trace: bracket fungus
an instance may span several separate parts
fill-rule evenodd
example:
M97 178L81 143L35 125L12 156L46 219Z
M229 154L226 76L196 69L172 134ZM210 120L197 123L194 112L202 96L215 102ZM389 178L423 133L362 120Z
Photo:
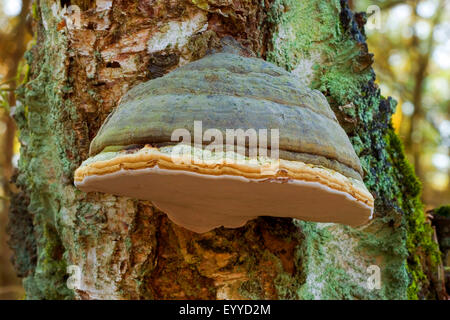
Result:
M325 97L318 91L309 89L290 73L261 59L251 58L228 52L219 52L182 66L162 77L154 79L133 88L122 98L118 106L105 121L90 146L90 157L75 171L75 186L86 192L97 191L152 201L154 205L164 212L177 224L196 232L205 232L220 226L236 228L259 216L288 217L317 222L333 222L356 226L366 223L372 218L374 199L363 183L361 165L345 132L339 124ZM243 147L234 149L235 139L244 131ZM251 133L250 129L260 133L257 146L250 142ZM179 138L186 134L194 137L194 143L179 143ZM229 129L234 129L235 136L228 140ZM197 132L199 121L204 132ZM271 134L270 142L261 138L268 138L268 130Z

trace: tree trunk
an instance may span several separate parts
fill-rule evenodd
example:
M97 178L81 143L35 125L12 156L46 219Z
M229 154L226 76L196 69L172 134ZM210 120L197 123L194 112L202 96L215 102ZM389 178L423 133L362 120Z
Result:
M352 14L345 1L287 0L244 1L214 0L128 0L64 1L39 0L32 10L35 19L36 43L26 56L30 69L27 81L18 92L22 103L16 110L15 117L20 129L21 155L16 183L21 192L13 196L11 216L12 246L15 251L15 265L24 279L27 298L134 299L344 299L427 298L435 296L424 274L435 267L424 263L431 255L438 264L439 257L426 224L419 199L420 187L404 157L402 147L390 124L396 101L381 97L371 68L372 56L368 51L363 30L364 14ZM310 86L323 91L349 137L364 167L366 184L376 198L376 218L368 226L357 229L335 224L319 224L289 219L259 218L238 229L219 228L204 234L196 234L175 225L149 202L99 193L84 193L73 187L73 172L88 155L89 144L102 123L124 93L134 85L162 75L181 65L202 57L210 46L223 36L231 36L261 57L297 74ZM67 266L78 266L82 278L73 291L67 287ZM79 6L81 24L77 27L76 11L65 20L61 4ZM381 288L367 286L376 269L367 269L374 264L381 270Z

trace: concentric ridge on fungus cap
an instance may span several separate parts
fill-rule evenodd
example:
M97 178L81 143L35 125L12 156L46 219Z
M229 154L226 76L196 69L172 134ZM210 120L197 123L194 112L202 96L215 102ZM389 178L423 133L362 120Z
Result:
M225 137L225 129L280 129L280 158L287 160L300 161L330 168L347 176L362 180L362 171L360 163L346 134L339 124L325 97L318 91L309 89L288 72L261 59L249 58L229 53L216 53L181 67L162 77L141 84L131 89L122 99L117 109L109 116L92 142L90 152L91 156L99 153L106 147L153 143L169 143L174 130L184 128L193 133L194 121L202 120L203 129L215 128L221 131Z

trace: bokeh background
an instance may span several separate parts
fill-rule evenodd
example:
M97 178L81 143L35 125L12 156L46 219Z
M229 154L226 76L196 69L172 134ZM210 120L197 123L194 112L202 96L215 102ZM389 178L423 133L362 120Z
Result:
M368 22L366 29L370 51L375 55L374 69L377 75L377 81L384 96L392 96L399 102L393 118L393 125L404 143L407 155L423 185L422 199L427 210L450 204L450 22L450 0L415 0L411 1L399 0L349 0L352 10L368 12ZM22 299L24 294L20 279L16 276L10 260L11 253L7 244L8 197L9 181L13 175L20 152L15 128L10 116L16 103L13 91L20 84L27 69L22 57L26 49L32 45L31 16L34 0L0 0L0 299Z

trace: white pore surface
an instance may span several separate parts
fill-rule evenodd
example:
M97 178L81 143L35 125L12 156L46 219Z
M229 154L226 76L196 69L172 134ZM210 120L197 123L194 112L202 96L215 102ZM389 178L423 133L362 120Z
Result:
M201 174L185 171L161 169L156 166L152 168L133 170L123 170L110 174L89 176L75 186L86 192L97 191L151 201L175 223L195 232L202 233L221 226L232 228L241 227L248 221L259 216L289 217L303 220L319 222L331 222L357 226L365 223L372 217L372 208L361 202L345 192L337 191L319 183L288 179L250 179L243 177L224 175L217 176Z

